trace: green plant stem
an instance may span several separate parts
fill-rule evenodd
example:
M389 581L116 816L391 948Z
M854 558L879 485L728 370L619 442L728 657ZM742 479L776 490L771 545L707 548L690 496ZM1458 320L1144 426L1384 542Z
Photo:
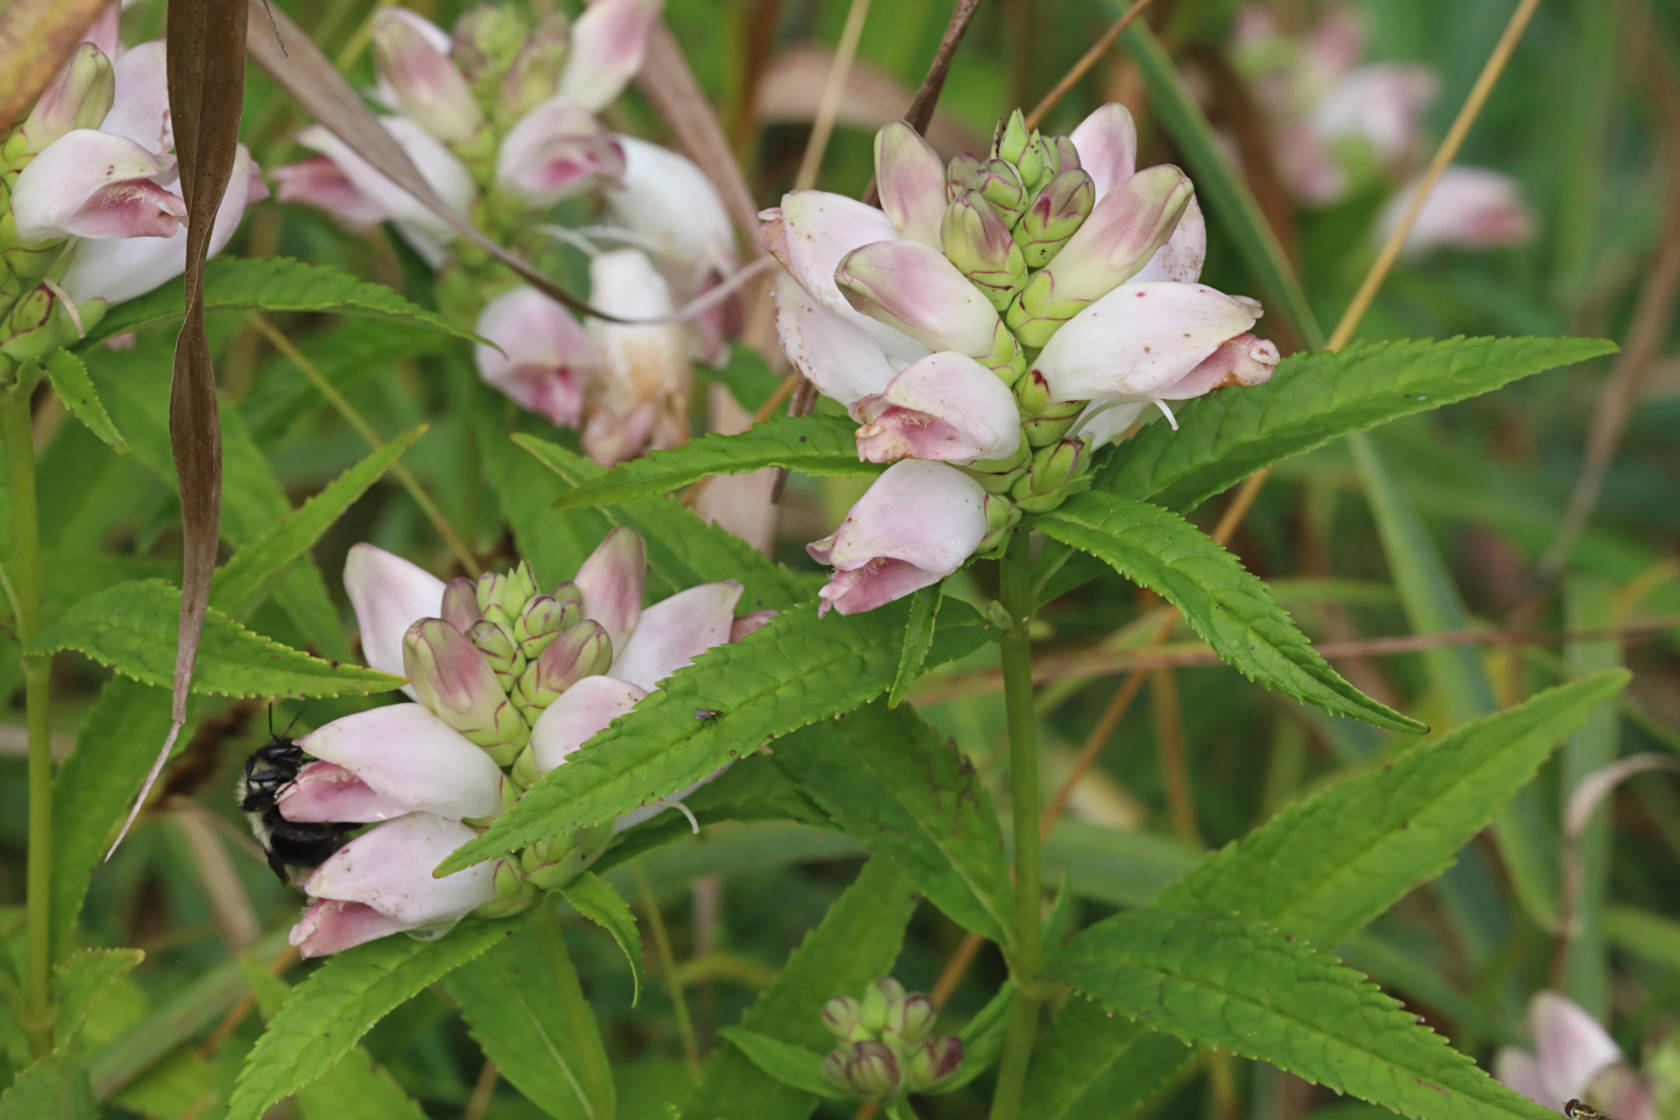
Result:
M885 1106L885 1115L888 1120L917 1120L916 1114L906 1098Z
M48 1053L52 1044L50 931L52 767L50 741L49 684L51 656L22 656L27 719L28 767L27 942L26 992L29 1039L37 1057ZM11 575L17 599L16 637L24 646L41 631L43 595L29 389L17 386L4 400L4 426L11 494L13 547Z
M1028 564L1026 531L1016 531L1000 564L1000 599L1013 625L1000 639L1010 753L1016 903L1012 961L1017 987L990 1115L991 1120L1014 1120L1018 1117L1037 1026L1039 1009L1038 978L1042 958L1038 756L1031 673L1029 628L1035 605Z
M632 866L635 880L653 939L657 957L667 982L669 996L672 1002L677 1026L693 1082L697 1085L702 1081L702 1068L698 1045L683 990L683 980L676 963L666 927L650 882L641 863L637 861Z

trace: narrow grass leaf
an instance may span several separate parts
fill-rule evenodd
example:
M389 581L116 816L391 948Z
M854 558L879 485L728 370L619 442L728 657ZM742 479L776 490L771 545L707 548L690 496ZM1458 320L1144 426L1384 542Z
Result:
M1171 601L1218 655L1252 680L1306 703L1392 729L1417 731L1424 726L1363 695L1339 676L1312 647L1259 579L1250 574L1236 557L1184 519L1160 507L1108 494L1089 493L1075 496L1057 510L1038 519L1037 526L1049 536L1099 558L1121 574Z
M708 434L676 448L655 452L623 463L595 480L566 491L553 505L560 510L616 504L629 499L667 492L713 475L748 473L770 467L781 467L811 475L873 474L879 467L858 458L854 423L838 417L808 415L767 419L736 435Z

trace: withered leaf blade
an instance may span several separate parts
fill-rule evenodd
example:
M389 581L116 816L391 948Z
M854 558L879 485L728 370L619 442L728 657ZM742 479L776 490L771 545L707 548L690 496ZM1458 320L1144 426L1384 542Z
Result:
M186 718L186 704L204 621L217 554L221 490L221 443L214 371L204 326L203 273L212 229L235 162L242 113L247 6L225 0L170 0L167 12L167 83L182 193L188 211L184 281L185 319L175 348L169 412L172 452L179 482L183 528L182 599L173 685L171 730L113 847L120 844L163 766Z
M249 20L248 49L261 67L305 110L376 169L460 233L551 298L578 313L614 322L629 321L595 308L564 289L521 258L496 243L450 206L432 189L411 159L317 46L277 7L267 6L263 0L247 0L256 15Z
M10 0L0 8L0 74L5 74L5 82L0 84L0 135L19 123L111 0Z

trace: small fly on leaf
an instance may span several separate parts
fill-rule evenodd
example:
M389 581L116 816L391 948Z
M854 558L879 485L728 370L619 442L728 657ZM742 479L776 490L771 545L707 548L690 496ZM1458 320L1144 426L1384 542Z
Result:
M1608 1114L1584 1104L1580 1100L1572 1099L1564 1106L1564 1114L1572 1120L1616 1120Z
M695 708L694 715L697 721L708 722L716 719L722 714L719 710L707 708Z

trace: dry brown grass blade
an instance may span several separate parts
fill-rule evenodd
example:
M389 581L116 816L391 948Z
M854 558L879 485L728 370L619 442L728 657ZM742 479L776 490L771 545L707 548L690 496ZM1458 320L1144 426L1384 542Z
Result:
M0 8L0 72L7 76L0 90L0 134L19 123L110 0L10 0Z
M736 161L728 137L669 29L661 22L651 34L644 63L635 83L669 125L680 149L702 169L719 193L732 220L748 244L755 242L758 207Z
M169 408L171 447L179 484L183 530L182 594L173 685L171 729L111 850L120 844L157 778L185 722L187 698L205 618L217 553L221 492L221 441L215 376L204 325L202 279L212 228L235 163L243 99L246 6L214 0L170 0L166 23L168 96L187 223L184 281L185 318L175 349Z
M247 46L251 55L302 108L378 170L461 234L543 293L577 313L613 322L628 321L601 311L567 291L530 264L489 238L439 197L401 147L381 125L356 92L306 34L277 7L268 7L263 0L249 0L248 7L256 11L249 23Z

